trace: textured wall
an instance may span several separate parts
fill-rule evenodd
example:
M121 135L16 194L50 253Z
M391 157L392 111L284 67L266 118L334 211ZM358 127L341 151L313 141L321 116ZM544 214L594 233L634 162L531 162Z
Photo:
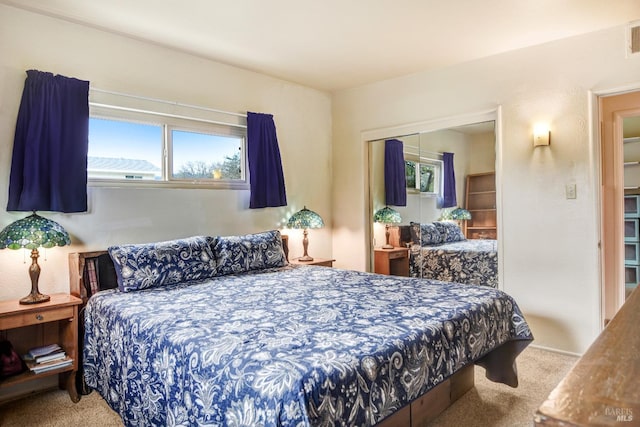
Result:
M322 92L153 45L0 5L0 145L0 228L26 214L5 212L11 153L16 118L27 69L32 68L87 80L96 88L237 112L255 111L273 114L277 127L289 203L288 207L248 210L249 191L176 189L146 189L93 187L89 189L89 213L73 215L42 213L48 217L61 223L72 236L73 246L47 250L47 261L41 260L40 290L46 293L68 292L67 253L83 249L104 249L111 244L156 241L201 234L239 234L279 228L293 212L306 205L322 215L327 225L325 229L313 231L310 252L321 257L331 257L331 111L330 96ZM2 250L0 256L0 300L21 297L29 292L30 284L22 251ZM302 231L290 230L292 256L302 255Z
M334 136L334 181L344 183L334 191L334 209L336 213L334 227L334 255L343 267L363 268L367 265L368 247L362 212L356 205L365 206L367 186L362 135L373 129L381 129L501 108L501 145L498 152L499 193L503 201L499 212L502 268L502 287L516 298L531 324L538 345L574 352L583 352L599 332L600 282L598 242L598 150L591 137L590 92L632 87L640 88L640 57L624 58L624 27L617 28L503 54L436 71L425 72L336 93L333 98ZM534 149L532 145L532 126L539 121L547 121L551 126L552 146ZM565 199L566 183L576 183L578 197L574 201Z

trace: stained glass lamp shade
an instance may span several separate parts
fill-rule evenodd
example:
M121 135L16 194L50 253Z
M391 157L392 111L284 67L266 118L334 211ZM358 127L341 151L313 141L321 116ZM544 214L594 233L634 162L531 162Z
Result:
M290 217L287 224L287 228L298 229L303 229L303 241L304 255L297 260L307 262L313 261L313 258L309 256L307 252L308 248L308 233L307 229L312 228L324 228L324 223L321 217L315 212L308 209L305 207Z
M396 224L402 221L400 214L392 208L386 206L382 208L375 212L374 217L374 222L381 223L385 223L385 231L386 243L381 247L384 249L393 249L393 246L389 242L390 233L389 230L389 224Z
M61 225L54 221L42 217L35 213L25 218L15 221L0 232L0 249L32 249L31 255L32 263L29 269L29 274L31 279L32 285L31 293L20 300L20 304L34 304L48 301L50 297L39 292L38 287L38 281L40 273L40 267L37 261L39 255L38 248L42 247L47 248L69 245L70 239L68 234Z
M471 214L468 210L461 208L457 208L453 210L449 214L451 219L460 221L461 220L470 220L471 218Z

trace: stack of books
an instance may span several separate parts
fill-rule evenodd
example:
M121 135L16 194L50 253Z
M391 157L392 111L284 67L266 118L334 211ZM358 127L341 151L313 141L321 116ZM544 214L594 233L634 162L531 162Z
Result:
M69 366L73 363L73 359L66 355L65 351L57 344L52 344L46 346L38 347L31 349L24 356L24 360L31 371L36 374Z

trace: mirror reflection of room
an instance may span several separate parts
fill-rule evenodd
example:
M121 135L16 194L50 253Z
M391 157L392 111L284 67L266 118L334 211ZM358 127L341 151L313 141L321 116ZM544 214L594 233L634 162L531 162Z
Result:
M497 238L495 168L496 159L494 122L490 121L452 128L376 140L369 143L370 172L370 207L372 214L372 248L374 263L373 269L377 272L498 287ZM397 161L388 152L390 141L401 142L404 167L404 198L396 196L397 183L389 180L389 163Z

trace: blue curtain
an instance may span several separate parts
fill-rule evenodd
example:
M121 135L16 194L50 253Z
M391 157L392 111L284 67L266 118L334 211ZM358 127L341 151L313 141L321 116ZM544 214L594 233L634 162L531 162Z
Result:
M443 158L444 168L443 197L442 208L453 207L457 206L456 189L454 163L454 153L443 152Z
M385 158L384 163L385 191L386 205L402 206L406 206L406 181L405 164L403 150L403 143L397 139L385 140Z
M287 205L285 184L275 126L272 115L248 112L247 119L248 157L250 176L250 208L274 207Z
M36 211L83 212L87 210L87 162L89 111L88 100L89 82L35 70L28 70L16 124L9 186L8 211Z

